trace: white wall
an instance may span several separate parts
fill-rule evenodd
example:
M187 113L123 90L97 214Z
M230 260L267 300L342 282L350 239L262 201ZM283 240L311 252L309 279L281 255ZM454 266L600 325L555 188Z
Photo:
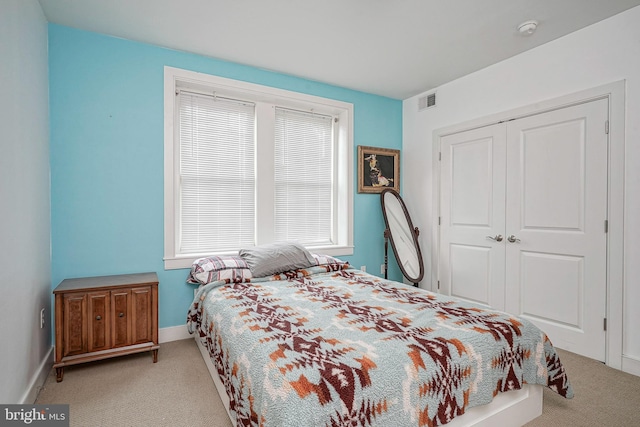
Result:
M430 253L433 220L432 163L433 130L525 106L621 80L626 79L625 180L625 220L624 291L622 369L640 375L640 336L636 327L640 322L640 73L640 6L616 16L437 88L438 107L417 113L417 97L406 99L403 106L403 155L404 175L403 194L413 208L414 223L423 229L421 245ZM431 260L427 259L427 273L431 274ZM545 31L542 24L538 31ZM422 286L429 286L426 279Z
M49 161L48 63L47 50L47 22L37 0L2 0L0 18L0 263L0 403L33 403L37 390L51 366L45 363L51 354L51 327ZM39 319L40 308L46 309L46 326L41 330Z

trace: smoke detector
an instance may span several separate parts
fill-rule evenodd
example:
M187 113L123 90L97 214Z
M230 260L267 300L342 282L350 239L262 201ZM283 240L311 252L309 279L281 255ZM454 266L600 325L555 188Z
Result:
M530 20L522 23L517 27L518 30L521 35L528 36L532 35L536 30L538 25L538 22L534 20Z

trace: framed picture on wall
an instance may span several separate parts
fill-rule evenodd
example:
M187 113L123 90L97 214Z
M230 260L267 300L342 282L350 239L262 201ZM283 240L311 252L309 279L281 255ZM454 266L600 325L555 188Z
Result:
M363 146L358 146L358 193L381 193L384 188L392 188L399 192L400 182L400 150L373 147Z

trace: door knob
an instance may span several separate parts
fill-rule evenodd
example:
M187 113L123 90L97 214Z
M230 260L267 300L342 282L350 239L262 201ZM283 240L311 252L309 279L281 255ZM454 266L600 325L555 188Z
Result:
M499 234L494 237L490 236L485 236L488 238L495 241L500 242L503 240L503 236Z
M508 241L512 243L516 242L520 242L521 241L520 239L515 237L514 235L510 235L507 239Z

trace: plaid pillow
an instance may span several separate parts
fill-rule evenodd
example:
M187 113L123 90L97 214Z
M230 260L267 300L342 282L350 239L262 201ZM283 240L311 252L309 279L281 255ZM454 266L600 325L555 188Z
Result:
M205 284L221 280L228 280L235 283L239 282L243 282L251 279L252 275L248 265L243 259L237 256L211 256L198 259L192 265L191 270L187 279L187 283L198 284Z
M340 264L345 264L346 262L328 255L323 255L312 253L312 255L314 258L317 266L327 265Z

